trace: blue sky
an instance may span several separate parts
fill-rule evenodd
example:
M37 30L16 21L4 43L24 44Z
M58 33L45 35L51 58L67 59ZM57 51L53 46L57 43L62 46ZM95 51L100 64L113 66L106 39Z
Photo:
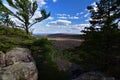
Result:
M45 9L48 11L46 12L51 12L51 16L47 19L33 26L31 30L36 34L36 33L40 34L55 33L67 33L80 34L80 30L81 30L85 27L89 26L89 19L90 19L89 15L90 15L86 8L87 6L91 5L95 6L94 2L98 0L37 0L39 7L36 12L35 15L35 17L41 16L40 11L41 9ZM15 21L17 21L20 22L14 18L13 19ZM12 9L11 7L10 9Z
M42 22L34 26L35 30L34 28L34 33L70 33L79 34L80 32L84 27L89 25L89 20L88 22L89 18L90 20L89 13L86 8L86 7L90 5L94 5L95 0L37 0L39 5L40 5L39 1L42 1L40 2L44 4L39 8L41 9L45 8L49 13L49 11L51 12L51 16L46 20L45 20ZM35 28L35 27L39 27L40 28Z

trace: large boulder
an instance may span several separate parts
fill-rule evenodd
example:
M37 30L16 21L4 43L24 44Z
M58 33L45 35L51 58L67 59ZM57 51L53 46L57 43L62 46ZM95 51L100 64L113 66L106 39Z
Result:
M70 71L71 73L71 80L115 80L115 78L101 72L97 71L88 71L84 70L84 68L80 65L73 63L72 62Z
M31 53L29 49L23 48L14 48L14 49L10 51L5 54L1 52L0 53L0 80L37 80L38 76L37 69L35 65L35 63L31 55Z
M71 80L115 80L115 78L113 77L107 76L104 74L99 72L93 71L91 72L86 72L80 75L74 79Z

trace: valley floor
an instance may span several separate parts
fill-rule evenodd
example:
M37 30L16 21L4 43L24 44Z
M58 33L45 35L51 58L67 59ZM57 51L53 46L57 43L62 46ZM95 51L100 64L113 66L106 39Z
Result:
M80 39L76 39L62 38L48 38L49 40L53 40L54 42L53 43L55 44L53 44L57 49L62 50L70 48L74 48L75 47L80 46L80 44L84 41Z

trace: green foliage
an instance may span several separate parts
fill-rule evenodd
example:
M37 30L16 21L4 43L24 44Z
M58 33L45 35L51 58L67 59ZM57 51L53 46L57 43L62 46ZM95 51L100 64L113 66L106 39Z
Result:
M5 52L9 50L15 46L10 44L12 44L11 39L10 41L8 40L6 41L11 43L2 42L4 41L0 42L0 51L1 49L4 53ZM0 40L2 40L1 38Z
M15 47L14 41L17 41L13 39L1 38L0 39L0 50L4 52L5 52L13 48L14 47Z
M6 26L0 25L0 35L11 36L17 36L24 37L28 37L28 35L26 35L25 31L21 29L15 28L11 28Z
M120 13L119 8L120 10L120 4L119 2L118 4L119 0L101 0L98 2L96 2L96 7L97 5L96 9L97 8L95 11L94 7L90 6L89 6L86 8L90 11L91 15L91 19L90 22L92 26L92 27L96 27L96 25L102 27L103 29L107 27L108 28L115 28L117 27L113 25L115 25L119 22L120 18L119 20L120 16L119 18Z
M21 28L22 28L27 32L25 33L29 34L29 30L31 26L37 23L42 21L50 16L50 13L47 13L45 9L41 10L41 12L42 16L37 18L33 19L34 14L38 7L38 5L36 1L37 0L30 1L32 0L5 0L8 2L9 6L10 6L17 10L17 12L15 13L10 10L5 6L3 5L2 0L0 4L7 10L3 11L4 12L9 12L9 16L10 15L15 17L22 22L21 26L17 26Z
M21 44L24 44L24 46L29 48L32 52L32 56L33 56L36 63L37 68L39 73L38 76L40 76L38 80L49 80L47 79L54 80L62 80L60 79L65 80L67 80L69 76L69 74L68 74L69 72L65 72L59 71L57 67L55 62L53 61L54 59L55 58L59 56L66 57L66 58L70 58L70 55L66 54L61 51L56 50L52 45L52 41L49 40L45 38L39 38L41 39L36 39L26 40Z
M61 52L57 51L52 45L52 41L49 40L45 38L40 38L42 39L36 39L31 43L31 41L27 41L29 42L32 44L30 45L29 46L29 47L32 52L32 54L35 60L37 68L39 73L38 76L40 76L38 80L49 80L47 79L54 80L62 80L60 79L65 80L67 80L69 76L68 72L63 72L59 71L57 67L55 61L54 63L53 59L58 56L62 56Z
M65 72L59 71L57 67L55 62L53 61L54 59L55 58L59 56L65 57L69 59L70 57L70 55L68 54L66 54L61 51L56 50L52 45L52 41L49 40L45 38L37 38L32 36L28 36L24 31L24 30L19 29L15 28L12 28L4 26L0 26L0 51L6 52L10 50L15 47L19 46L20 47L25 47L30 49L32 53L32 55L36 63L37 68L39 73L39 80L49 80L47 79L56 80L68 80L69 76L69 72Z
M87 70L96 70L104 72L113 76L117 78L119 77L120 78L118 73L120 72L120 69L117 68L120 67L119 63L120 59L120 58L117 57L120 57L120 30L118 28L118 24L120 17L120 16L117 15L120 14L120 4L116 2L118 2L118 0L101 0L95 4L98 6L96 8L98 9L94 10L94 7L90 6L87 7L91 14L91 21L90 19L91 26L83 30L84 34L82 36L84 40L85 41L81 44L82 45L76 48L76 49L72 51L74 53L73 56L76 54L77 54L79 55L79 59L73 59L77 62L78 62L83 65L86 69Z
M52 48L51 45L52 45L51 41L47 40L49 39L43 38L41 39L36 39L32 44L31 48L30 49L35 52L36 51L40 51L37 49L41 49L41 52L46 53L47 53L51 50L50 47Z
M26 36L26 34L23 30L15 28L12 28L0 25L0 51L6 52L15 47L20 45L22 42L23 41L29 39L28 36L27 34Z

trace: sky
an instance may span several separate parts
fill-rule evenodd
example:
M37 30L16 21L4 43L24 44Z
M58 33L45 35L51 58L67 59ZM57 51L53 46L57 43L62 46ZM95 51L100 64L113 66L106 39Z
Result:
M37 4L38 2L39 7L35 13L34 17L38 17L41 16L40 11L42 9L46 9L46 11L51 13L51 16L47 19L41 22L34 25L31 29L31 31L35 34L41 34L58 33L78 34L82 33L80 31L84 29L84 27L88 27L90 24L89 25L90 14L88 10L87 11L86 7L91 5L95 6L95 1L98 1L96 0L37 0ZM18 24L20 22L17 19L13 18L12 17L13 21L17 21ZM6 2L3 3L7 6ZM13 9L9 7L11 10Z
M89 25L89 21L90 17L88 16L90 16L89 12L86 8L87 6L92 5L94 6L95 0L37 0L38 3L40 7L40 9L44 9L45 8L47 12L50 12L51 14L51 16L47 19L42 22L35 25L34 26L34 33L67 33L74 34L78 34L82 33L80 31L84 29L84 27L90 26Z

